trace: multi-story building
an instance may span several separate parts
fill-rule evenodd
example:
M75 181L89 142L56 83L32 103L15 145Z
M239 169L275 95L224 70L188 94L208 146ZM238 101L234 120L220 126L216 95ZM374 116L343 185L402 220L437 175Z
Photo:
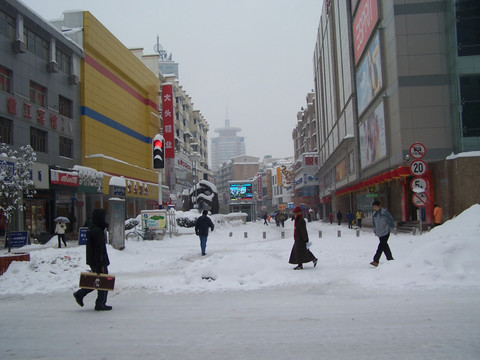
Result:
M36 192L33 198L25 199L26 211L18 214L14 220L13 230L26 229L35 237L53 232L55 216L62 215L74 220L78 203L79 181L79 173L71 169L81 162L80 65L83 54L82 48L73 43L60 32L21 3L15 0L0 0L0 141L16 149L24 145L31 145L36 153L37 161L34 165L32 175Z
M236 135L242 130L239 128L230 126L230 121L228 117L225 121L225 127L214 129L215 132L219 133L219 137L212 138L211 151L211 163L213 171L217 171L221 165L234 157L242 155L246 153L244 137Z
M480 24L479 20L480 5L479 1L401 1L353 0L349 1L326 1L321 16L314 56L315 87L319 133L319 190L325 213L338 210L345 211L359 208L368 213L371 209L372 198L377 198L391 210L397 220L406 221L417 219L417 212L412 202L412 177L407 166L411 160L409 153L410 145L421 142L427 149L424 159L429 168L425 176L427 182L425 216L427 222L431 222L434 201L443 207L448 218L479 200L479 192L451 195L447 184L464 184L457 189L473 188L468 179L459 180L458 175L445 169L460 165L473 178L478 178L478 157L455 160L456 164L445 159L449 153L480 149L478 107L480 95L478 59L480 55ZM469 198L461 204L456 204L452 198Z

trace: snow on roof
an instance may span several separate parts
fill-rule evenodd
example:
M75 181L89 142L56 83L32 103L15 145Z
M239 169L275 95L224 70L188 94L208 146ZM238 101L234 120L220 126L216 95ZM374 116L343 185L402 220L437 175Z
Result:
M452 154L446 157L446 160L451 160L459 158L470 157L480 157L480 151L471 151L469 152L463 152L458 154L454 154L452 151Z

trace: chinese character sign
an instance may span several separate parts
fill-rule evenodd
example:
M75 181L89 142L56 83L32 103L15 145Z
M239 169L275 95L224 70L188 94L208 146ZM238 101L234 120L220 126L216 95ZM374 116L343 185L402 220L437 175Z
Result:
M378 20L378 7L377 0L362 0L355 15L353 24L354 46L355 64L357 64L364 50L369 38L372 33L375 26Z
M173 92L173 88L172 84L162 84L162 108L163 126L164 148L164 152L165 158L175 158L174 137L174 115Z

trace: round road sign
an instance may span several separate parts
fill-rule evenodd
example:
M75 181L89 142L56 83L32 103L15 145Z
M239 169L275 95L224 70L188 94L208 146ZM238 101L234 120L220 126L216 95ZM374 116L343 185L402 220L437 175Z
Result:
M412 203L417 207L424 207L427 201L427 196L425 192L420 192L422 193L414 193L412 196Z
M410 173L415 176L423 176L427 171L427 164L422 160L414 160L410 165Z
M413 178L410 184L410 186L411 190L417 193L420 192L424 192L427 190L428 184L427 180L423 178L419 177L414 177L416 178Z
M426 152L426 148L423 144L419 143L415 143L410 146L409 151L410 156L414 159L421 159L425 156Z

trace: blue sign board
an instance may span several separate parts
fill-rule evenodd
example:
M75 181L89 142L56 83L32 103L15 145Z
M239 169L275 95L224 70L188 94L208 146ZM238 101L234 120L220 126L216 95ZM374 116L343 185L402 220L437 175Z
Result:
M80 227L79 230L79 245L86 245L87 241L87 233L88 227Z
M119 186L114 186L113 189L113 196L120 196L124 197L125 195L125 187Z
M11 181L15 171L15 163L10 161L0 160L0 170L5 172L7 175L4 179L4 181Z
M29 236L29 232L27 231L20 231L16 232L10 232L9 236L10 238L11 243L11 247L19 248L27 245L28 244ZM5 245L6 249L9 245L9 242L7 238L6 237L5 243Z

